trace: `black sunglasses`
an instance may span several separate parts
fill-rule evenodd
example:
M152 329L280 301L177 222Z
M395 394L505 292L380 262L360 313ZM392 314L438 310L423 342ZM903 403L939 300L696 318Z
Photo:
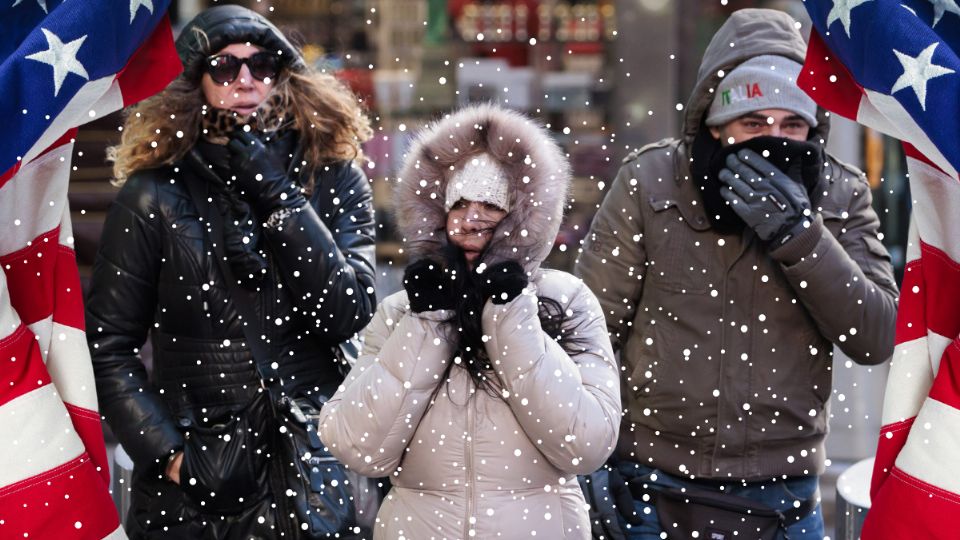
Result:
M274 79L278 76L281 66L281 59L278 54L266 52L258 52L247 58L241 58L228 54L222 54L208 57L205 70L217 84L231 84L237 77L242 66L246 64L254 78L263 81L268 78Z

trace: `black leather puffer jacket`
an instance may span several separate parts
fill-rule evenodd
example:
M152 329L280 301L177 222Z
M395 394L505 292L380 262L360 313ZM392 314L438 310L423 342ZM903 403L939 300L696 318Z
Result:
M137 172L126 182L109 212L95 265L87 305L87 334L92 353L101 411L135 464L132 501L127 527L132 538L229 538L326 537L321 525L301 519L307 503L323 519L324 485L309 485L323 478L299 478L293 463L305 454L320 462L323 455L316 433L301 432L298 444L314 445L295 456L285 450L278 433L290 434L284 421L290 399L299 398L301 412L310 413L332 394L342 380L334 349L365 326L375 309L374 226L372 191L359 167L343 162L319 168L309 204L288 218L281 229L264 230L260 237L269 267L255 308L261 320L271 321L256 330L265 336L271 355L270 363L258 367L245 341L237 312L186 184L211 181L207 159L196 150L174 166ZM162 468L170 454L183 448L182 488L162 477ZM149 333L153 344L153 374L150 378L138 354ZM225 442L239 436L248 437L241 453ZM258 371L274 375L275 383L262 384Z

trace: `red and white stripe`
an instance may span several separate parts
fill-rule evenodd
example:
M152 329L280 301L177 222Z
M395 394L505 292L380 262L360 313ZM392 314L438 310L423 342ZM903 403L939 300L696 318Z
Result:
M164 20L133 56L125 69L114 76L87 82L18 165L0 174L0 266L0 441L0 538L75 539L125 539L109 490L109 474L90 357L85 336L82 293L74 250L67 194L75 127L160 91L180 70L168 20Z
M860 87L814 31L799 84L825 108L905 141L911 193L914 200L904 279L901 288L894 353L884 399L881 428L871 489L872 503L861 536L864 540L916 538L935 539L955 539L960 529L960 311L955 303L960 296L960 183L957 172L900 104L893 97Z

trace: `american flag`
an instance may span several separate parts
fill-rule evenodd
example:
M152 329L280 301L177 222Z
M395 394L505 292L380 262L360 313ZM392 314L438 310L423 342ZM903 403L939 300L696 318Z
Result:
M117 110L159 91L180 72L166 10L170 0L0 0L0 185L0 360L0 538L73 539L125 538L108 490L109 474L89 352L85 336L81 288L74 251L67 192L74 136L77 126Z
M960 178L960 58L960 4L954 0L804 0L815 27L799 84L825 108L902 140L907 157L913 203L905 273L901 289L894 354L884 399L881 429L871 488L872 504L861 536L866 540L903 538L956 539L960 528L960 306Z

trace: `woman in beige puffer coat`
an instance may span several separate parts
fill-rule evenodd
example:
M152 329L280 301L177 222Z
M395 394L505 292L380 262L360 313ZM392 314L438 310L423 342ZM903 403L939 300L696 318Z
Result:
M390 476L393 486L377 515L376 539L589 539L591 526L576 476L597 469L614 449L621 415L618 373L600 306L589 288L568 273L540 268L557 235L569 182L568 163L547 132L522 115L488 104L464 109L422 130L409 153L396 190L398 221L411 262L405 273L405 290L385 299L365 332L364 352L336 394L322 409L319 435L335 456L359 473L375 477Z

